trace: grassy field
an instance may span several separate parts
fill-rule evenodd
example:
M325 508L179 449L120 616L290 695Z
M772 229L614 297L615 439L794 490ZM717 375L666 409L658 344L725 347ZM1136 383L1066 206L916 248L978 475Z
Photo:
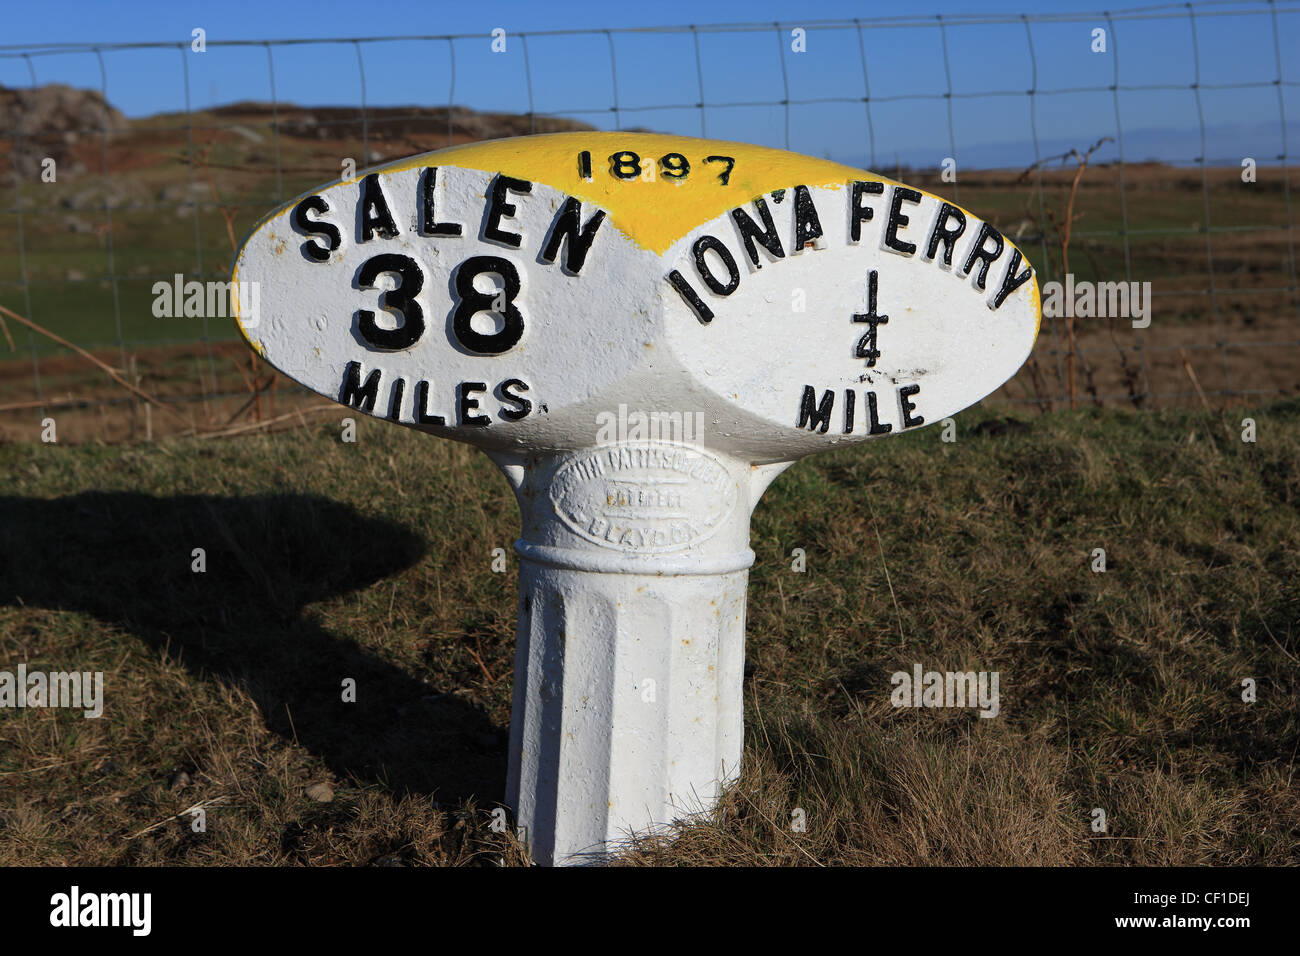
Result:
M715 818L627 848L630 864L1300 864L1300 791L1293 780L1300 724L1300 401L1218 416L1181 411L1056 413L1009 424L977 408L960 415L956 443L944 444L936 427L805 461L780 476L755 512L747 651L745 769ZM514 573L492 573L491 550L512 545L519 523L505 479L471 449L363 419L357 445L340 443L337 423L258 437L127 446L0 444L0 669L104 671L106 711L97 721L63 710L0 710L0 864L509 864L525 862L519 847L488 825L504 792L516 597ZM889 674L913 668L999 672L1001 714L981 720L973 710L893 709ZM1241 417L1256 419L1258 443L1240 441ZM340 701L343 679L357 680L357 703ZM187 810L205 809L206 832L194 832ZM206 573L191 572L193 548L206 549ZM1106 573L1090 570L1093 548L1106 549ZM806 550L807 571L792 571L792 549ZM1106 833L1090 828L1095 807L1106 812ZM1257 684L1257 702L1242 701L1245 678ZM806 832L791 829L794 809L805 811Z

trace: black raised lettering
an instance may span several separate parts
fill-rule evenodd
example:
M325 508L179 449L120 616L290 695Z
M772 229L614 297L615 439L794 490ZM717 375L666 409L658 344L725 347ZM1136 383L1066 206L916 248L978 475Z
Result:
M483 232L484 239L502 244L514 248L520 248L522 235L506 232L501 229L501 219L506 218L513 218L517 211L516 206L508 201L507 191L524 194L531 193L532 183L498 174L493 180L489 192L489 200L486 211Z
M366 412L372 412L375 405L382 372L379 368L373 369L367 377L363 386L360 379L361 365L359 361L352 361L347 364L341 389L339 402Z
M632 180L642 175L641 158L638 154L632 151L625 150L612 154L609 158L611 174L617 178L625 180Z
M406 383L404 378L399 378L394 381L391 394L389 411L387 417L390 420L396 422L400 420L402 398L403 398L405 385Z
M460 382L456 387L457 405L460 425L472 427L486 427L490 425L490 418L485 415L476 415L471 413L478 407L478 399L470 396L470 392L486 392L487 386L484 382L467 382Z
M323 214L329 211L329 205L323 197L314 195L304 199L295 206L291 216L291 222L295 229L310 237L301 244L300 250L306 258L315 262L324 262L328 260L331 253L340 247L342 239L340 230L332 223L307 219L307 213ZM323 247L314 237L325 236L328 241Z
M397 329L385 329L378 326L374 312L360 309L356 314L360 336L370 345L378 349L398 350L408 348L422 336L425 326L422 310L415 298L421 290L424 279L422 270L412 257L398 254L386 253L371 257L362 266L357 277L358 287L364 290L375 289L375 279L382 273L395 273L399 278L397 289L382 291L379 305L387 311L400 313L403 322Z
M803 185L794 186L795 215L795 236L793 248L795 252L799 252L824 234L808 188Z
M902 202L918 204L922 197L922 192L903 186L895 186L892 192L888 219L884 239L885 247L907 255L915 254L916 244L898 239L897 233L899 229L906 226L910 221L909 217L902 213Z
M663 176L670 179L680 180L686 178L690 171L690 164L686 157L680 153L670 152L661 157L659 161Z
M899 388L898 392L902 413L902 425L903 429L917 427L924 424L925 420L921 415L913 417L911 413L917 408L910 400L910 396L918 394L921 386L913 384Z
M428 404L430 385L427 380L419 380L416 386L414 413L416 424L427 425L445 426L445 419L441 416L430 413Z
M962 209L943 201L938 213L927 244L925 258L934 260L940 242L944 244L943 262L945 266L952 267L952 257L956 239L961 236L966 227L966 218ZM955 228L945 228L950 218L955 224Z
M466 260L456 269L454 283L458 299L452 318L453 332L458 341L468 350L482 354L501 354L513 347L521 339L524 329L524 320L514 300L521 290L521 281L516 267L509 260L494 256L475 256ZM473 328L471 322L473 316L481 312L492 312L501 315L504 321L501 330L488 334L480 333ZM480 292L474 285L474 279L481 274L495 274L501 278L505 288L499 292Z
M801 428L806 426L812 431L817 431L819 426L822 434L828 431L834 400L834 392L828 389L824 391L821 401L817 404L815 388L810 385L805 385L801 400L798 421L796 427Z
M734 258L724 244L714 236L706 234L697 239L692 247L696 268L701 278L712 292L720 296L728 296L737 289L740 281L740 273ZM728 271L728 281L724 284L716 278L709 267L705 255L710 249L716 254Z
M1033 273L1032 267L1027 266L1024 272L1019 275L1015 273L1023 258L1019 250L1013 247L1011 256L1000 287L991 304L991 309L997 309L1013 291L1029 280Z
M378 174L373 173L363 177L361 191L361 205L360 242L367 242L377 234L382 238L389 239L398 236L398 230L388 206Z
M724 163L725 167L723 171L718 174L719 182L724 186L728 185L730 175L734 167L736 161L733 157L718 155L706 156L704 160L705 164L718 163Z
M861 202L866 195L882 195L884 190L884 183L877 181L853 181L851 191L850 216L850 233L852 241L857 242L861 240L861 223L865 221L871 221L874 215L874 210Z
M978 260L980 265L975 284L981 290L985 289L987 276L991 263L1001 255L1004 247L1004 240L1000 233L988 223L983 223L976 239L972 246L962 269L962 275L969 275ZM994 241L993 249L985 249L985 243L991 237Z
M764 200L760 197L752 202L763 224L762 230L751 216L742 208L738 207L731 212L745 250L755 268L761 268L755 240L764 247L774 259L784 258L784 253L770 212Z
M419 234L423 236L435 237L440 236L447 237L462 236L464 227L458 223L438 222L435 210L435 195L438 167L426 167L422 173L421 184L421 205L422 219Z
M878 413L878 403L876 393L872 391L867 392L869 419L869 428L868 433L871 435L878 435L887 434L892 431L892 425L887 423L882 424L879 420Z
M856 395L855 391L851 388L845 390L844 394L845 406L843 432L847 434L851 433L853 429L855 413Z
M516 378L504 380L499 386L500 399L510 407L502 407L499 412L501 418L511 421L518 421L528 416L532 408L532 401L517 393L529 390L528 385L521 380Z
M878 270L869 270L868 278L867 312L852 315L852 321L856 323L863 322L868 323L868 328L858 341L855 351L855 357L867 358L867 367L873 367L880 356L878 345L878 325L888 324L889 316L877 314Z
M574 276L580 273L597 231L606 216L604 210L597 210L585 224L581 226L581 202L573 197L567 197L552 225L549 236L541 255L543 261L553 264L563 241L566 255L561 269Z
M666 277L688 305L695 313L702 324L707 324L712 321L714 314L698 295L694 289L678 270L672 270Z

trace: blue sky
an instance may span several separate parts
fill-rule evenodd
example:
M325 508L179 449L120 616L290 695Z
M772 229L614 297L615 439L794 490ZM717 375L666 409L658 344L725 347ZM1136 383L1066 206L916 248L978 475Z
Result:
M705 102L768 104L711 107L702 112L708 137L787 146L786 98L851 100L790 106L788 144L799 151L864 166L873 165L886 170L896 162L933 166L952 154L962 166L1023 166L1034 160L1028 91L1035 81L1026 30L1021 21L975 24L960 19L975 14L1016 16L1029 5L1035 17L1082 13L1077 22L1032 21L1039 151L1045 156L1116 133L1116 106L1109 88L1117 67L1121 86L1164 86L1170 89L1121 91L1119 107L1127 160L1191 161L1202 154L1195 82L1197 53L1208 157L1234 163L1247 154L1266 164L1282 152L1272 18L1265 3L1198 3L1195 30L1182 5L1145 5L1156 17L1116 20L1104 54L1091 51L1093 29L1107 26L1091 3L919 0L906 24L873 21L900 16L901 5L830 0L793 4L785 0L603 4L568 2L281 2L277 0L56 0L40 3L0 0L0 85L25 87L35 80L100 88L100 60L85 48L18 57L67 43L185 43L184 55L176 48L107 50L102 53L109 101L133 117L185 109L185 67L193 107L271 97L267 50L260 46L222 46L220 41L454 35L464 38L362 44L338 43L279 45L272 48L277 98L305 105L360 105L362 66L369 105L463 105L480 109L527 112L529 77L534 107L614 129L616 90L621 124L700 136L700 76L691 32L613 33L617 86L605 35L532 36L527 41L527 65L519 32L781 22L782 29L698 34ZM1280 0L1276 5L1291 153L1300 145L1300 85L1300 32L1300 1ZM816 20L865 20L860 37L856 29L818 29ZM806 52L793 52L790 30L807 23ZM206 30L208 52L188 52L191 30ZM492 29L506 30L506 53L491 52ZM950 132L944 42L954 96ZM872 96L868 127L862 53ZM455 88L451 88L449 45L455 50ZM934 15L950 18L942 32Z

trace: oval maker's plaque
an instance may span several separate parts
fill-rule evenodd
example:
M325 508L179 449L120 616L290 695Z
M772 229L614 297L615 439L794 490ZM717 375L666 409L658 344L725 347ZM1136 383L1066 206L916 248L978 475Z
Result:
M740 491L725 466L701 450L668 443L637 443L600 447L574 457L556 474L549 488L554 510L567 527L592 543L621 550L642 553L667 553L686 549L710 537L724 522L735 506Z

